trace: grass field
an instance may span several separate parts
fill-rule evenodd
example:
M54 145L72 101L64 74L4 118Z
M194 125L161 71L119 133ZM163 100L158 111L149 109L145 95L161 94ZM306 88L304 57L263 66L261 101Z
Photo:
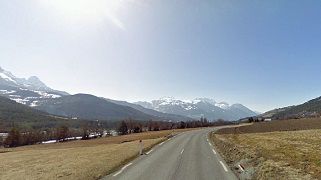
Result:
M153 132L134 134L124 136L103 138L85 141L75 141L63 143L35 145L9 149L0 149L0 180L31 179L87 179L97 179L110 173L126 162L136 157L138 154L139 145L138 140L142 139L146 150L158 143L165 140L174 131L160 131L156 132ZM192 129L186 129L182 130L175 130L174 134L184 131L190 130Z
M239 164L243 165L249 174L240 174L240 178L265 179L321 179L321 129L316 130L285 131L281 132L255 133L226 134L212 134L211 137L215 145L231 167L236 171L239 171L235 167Z
M252 125L246 126L240 126L236 128L229 128L221 129L217 131L217 134L226 134L241 133L239 134L246 133L259 133L264 132L285 131L289 131L304 130L317 129L321 129L321 118L304 118L306 119L301 119L281 120L276 120L271 122L267 122L253 123Z

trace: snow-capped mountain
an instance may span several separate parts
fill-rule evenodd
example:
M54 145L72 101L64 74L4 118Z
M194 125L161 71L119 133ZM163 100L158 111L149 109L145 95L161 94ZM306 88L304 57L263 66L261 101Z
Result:
M224 119L225 120L237 120L242 118L256 115L256 113L241 104L230 105L225 102L216 102L215 100L208 98L198 98L191 100L181 100L170 97L165 97L158 100L154 100L151 102L137 102L136 104L143 106L141 107L133 104L103 99L105 102L102 104L113 104L108 106L110 108L100 108L101 112L98 113L109 112L105 115L111 116L112 112L114 113L115 117L126 117L130 114L134 117L138 117L148 119L153 119L178 121L181 120L198 119L201 117L205 117L210 120ZM10 72L0 68L0 95L7 97L19 103L37 108L56 115L70 115L76 112L88 114L95 114L85 110L89 109L95 110L99 109L99 104L84 108L86 106L79 106L75 109L71 109L67 112L68 108L77 107L74 104L67 106L76 99L79 104L86 103L88 99L87 96L71 96L65 92L52 89L44 84L38 77L34 76L27 79L17 77ZM127 107L128 111L120 111L120 105ZM95 116L83 116L86 118L98 118ZM65 102L58 106L59 102ZM131 112L126 115L127 114L123 112ZM62 109L61 107L66 107Z
M45 99L56 98L66 95L68 95L68 93L60 91L54 90L46 86L38 77L34 76L31 77L27 79L23 78L19 78L15 76L10 72L5 70L0 67L0 95L7 97L19 103L31 106L37 106L38 102Z
M177 114L194 118L206 117L210 120L224 119L225 120L237 120L246 117L258 115L255 112L244 106L240 104L236 104L230 105L225 102L216 102L215 100L208 98L197 98L193 100L182 100L176 99L172 97L165 97L158 100L154 100L150 102L135 102L144 107L159 111L165 113Z
M227 109L231 106L227 103L225 102L221 102L219 103L215 103L215 106L219 107L223 109Z

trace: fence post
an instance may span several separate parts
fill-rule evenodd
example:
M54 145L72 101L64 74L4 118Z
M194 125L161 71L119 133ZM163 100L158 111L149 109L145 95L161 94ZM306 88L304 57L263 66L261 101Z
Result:
M143 155L143 143L141 139L139 142L139 151L140 155Z

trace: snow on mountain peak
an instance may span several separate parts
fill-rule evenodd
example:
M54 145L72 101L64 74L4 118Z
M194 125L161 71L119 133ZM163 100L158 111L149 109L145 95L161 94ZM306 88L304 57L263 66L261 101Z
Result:
M228 103L224 102L219 102L221 103L215 103L215 106L219 107L223 109L228 109L230 107Z
M16 77L14 76L9 72L2 69L1 68L0 66L0 78L4 79L6 81L11 82L15 84L17 84Z
M224 102L217 103L216 101L210 98L196 98L192 100L180 100L170 96L168 97L163 97L158 100L151 101L153 105L158 107L161 106L174 105L181 106L185 108L188 107L188 109L193 109L194 105L196 105L200 103L207 103L212 105L223 109L227 109L231 107L230 106L228 103Z
M159 99L161 101L171 102L177 100L173 97L169 96L166 96Z
M217 102L210 98L196 98L192 100L180 100L173 97L163 97L158 100L154 100L150 103L146 102L139 104L147 108L153 109L165 113L169 113L181 115L197 119L205 116L210 119L214 120L218 119L235 120L245 117L255 115L255 113L249 109L244 106L239 104L231 105L225 102Z
M201 102L209 103L210 104L215 105L216 104L215 100L208 98L195 98L192 102L193 104L197 104Z
M173 97L163 97L158 100L153 101L153 105L154 104L158 106L173 105L179 105L183 103L182 101L178 100Z
M57 91L50 88L45 85L38 77L34 76L31 77L27 79L15 77L11 72L5 70L0 67L0 95L7 97L19 103L32 106L36 106L38 102L47 99L53 98L57 98L62 96L66 94L63 92Z

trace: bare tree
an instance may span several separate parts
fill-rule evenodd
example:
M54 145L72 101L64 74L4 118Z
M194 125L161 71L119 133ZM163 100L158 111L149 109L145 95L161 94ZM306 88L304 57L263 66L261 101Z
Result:
M118 130L121 135L125 135L128 134L128 129L127 125L125 121L122 121L118 129Z
M57 128L56 137L57 135L56 139L59 141L65 141L69 134L69 128L65 125L59 127Z
M19 130L14 127L13 127L9 133L7 138L5 139L4 144L5 147L16 147L20 145L20 141L21 135L19 131Z
M85 140L89 139L89 131L88 124L85 124L82 129L83 133L82 136L82 140Z

